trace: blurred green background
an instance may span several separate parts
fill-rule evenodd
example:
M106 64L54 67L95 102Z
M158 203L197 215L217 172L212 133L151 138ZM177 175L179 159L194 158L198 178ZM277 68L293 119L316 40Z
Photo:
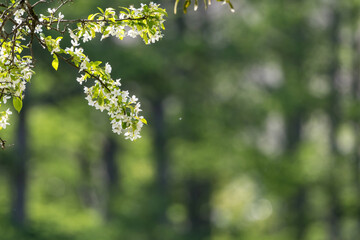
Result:
M88 106L81 87L76 82L77 72L62 62L57 72L51 68L51 55L36 45L36 74L28 86L23 110L20 115L12 114L12 123L1 135L7 142L7 149L0 151L0 240L9 240L261 240L349 240L360 239L360 30L360 0L233 0L236 13L231 13L229 7L215 2L205 11L201 0L198 12L189 9L187 14L173 14L173 1L163 1L161 5L169 11L164 39L146 47L140 40L126 39L122 41L107 39L100 42L98 38L84 45L90 58L112 64L114 78L122 78L123 88L138 96L149 124L144 128L141 140L130 142L113 133L106 115ZM67 18L84 18L97 11L96 7L139 6L141 1L113 1L77 0L61 9ZM58 3L54 1L50 4L35 8L39 13Z

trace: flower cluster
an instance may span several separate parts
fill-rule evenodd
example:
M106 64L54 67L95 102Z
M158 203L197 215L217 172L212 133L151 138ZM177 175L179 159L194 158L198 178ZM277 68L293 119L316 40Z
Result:
M31 56L21 56L21 52L23 51L23 47L20 45L20 41L16 41L16 44L14 45L10 42L5 42L0 39L1 46L0 51L0 104L2 102L6 103L6 99L14 96L22 99L26 84L31 78L33 74L32 67L32 60Z
M111 8L103 9L99 8L100 12L89 15L87 19L66 20L61 12L57 12L61 6L70 1L65 1L57 8L49 8L46 15L41 14L37 17L32 9L36 4L32 6L25 1L10 0L11 4L7 10L1 13L0 23L1 27L5 26L4 22L8 22L13 25L11 34L2 34L0 41L0 106L12 97L14 107L17 111L21 110L25 84L30 80L33 73L32 68L32 53L31 49L34 38L53 55L52 67L57 71L60 58L78 69L80 76L76 79L84 88L85 98L89 104L97 109L108 113L112 126L112 131L118 134L123 133L126 139L134 140L141 137L140 132L143 125L147 123L143 116L138 115L141 111L139 101L134 95L130 96L129 92L120 89L121 84L119 79L115 80L111 77L112 68L109 63L103 64L99 61L92 61L84 54L84 49L80 46L81 42L91 41L97 34L101 36L101 40L113 36L121 40L128 36L133 38L139 36L148 44L158 41L163 36L161 32L164 28L164 18L167 12L154 3L142 4L140 8L131 7L122 9L118 12ZM68 32L71 38L71 46L64 49L60 46L63 37L52 38L52 35L47 35L48 31L55 31L63 33ZM0 113L0 130L8 125L8 118L11 113L9 109ZM31 56L22 53L25 46L29 47ZM69 28L74 24L76 28ZM27 45L24 41L28 41Z
M26 87L26 82L30 81L33 74L32 65L32 57L27 55L21 55L25 47L21 45L21 41L27 35L27 31L21 31L21 29L16 29L14 36L10 39L0 39L0 106L6 103L8 99L13 98L13 104L16 110L20 111L22 107L22 100L24 96L23 94ZM0 129L7 128L5 127L10 124L8 122L11 112L8 108L6 111L0 111ZM21 17L24 11L18 10L14 12L15 18L15 22L19 25L23 24Z
M122 39L126 36L134 37L139 36L148 44L156 41L162 37L161 30L163 27L163 17L166 12L153 3L148 6L143 4L138 10L131 6L118 14L115 13L114 9L110 8L104 10L100 9L100 13L90 15L86 21L77 24L77 28L73 30L68 29L71 39L71 46L62 50L59 44L62 38L60 37L54 39L49 36L45 38L46 45L51 53L54 57L53 65L56 70L59 54L65 53L70 56L69 60L78 68L81 76L76 79L81 85L89 79L95 80L94 84L90 87L84 86L84 90L88 104L101 111L107 111L112 125L112 131L118 134L124 133L125 138L133 140L140 138L140 130L146 122L143 116L139 116L140 108L140 104L134 95L130 97L129 92L120 90L120 80L113 80L111 76L112 67L107 62L104 67L100 61L91 61L84 53L84 49L80 47L80 42L86 42L93 39L97 33L101 34L101 39L112 36Z
M12 113L8 108L6 111L2 112L0 112L0 129L5 129L7 125L9 125L8 121L9 117L9 115L13 114Z
M113 8L108 8L104 10L100 9L100 13L93 14L89 15L88 20L77 24L77 29L70 33L73 40L76 44L81 38L83 42L87 42L95 37L96 33L101 33L101 41L109 36L113 36L121 40L127 36L134 38L140 36L146 44L153 43L162 38L161 30L164 29L164 17L166 14L165 10L161 9L158 5L151 2L149 6L141 3L141 7L137 9L132 6L128 8L122 8L124 9L117 14Z
M102 62L98 61L94 62L89 60L89 59L83 52L82 48L73 46L65 49L65 53L71 56L71 60L79 69L81 76L76 79L81 85L89 79L95 79L95 83L91 87L84 86L84 92L86 95L85 99L87 100L89 105L92 106L101 111L107 111L112 125L113 132L119 134L124 133L125 138L133 140L140 138L140 131L143 125L147 121L141 116L139 116L140 108L140 104L135 96L130 97L128 91L122 91L120 88L121 84L120 79L114 80L111 77L112 68L108 62L105 66L101 66Z

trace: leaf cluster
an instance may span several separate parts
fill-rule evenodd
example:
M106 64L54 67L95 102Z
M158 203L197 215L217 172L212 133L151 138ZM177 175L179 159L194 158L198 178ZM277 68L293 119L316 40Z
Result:
M142 126L148 122L140 115L140 104L135 96L130 97L129 93L120 89L120 79L114 80L111 76L111 66L107 62L104 67L100 61L90 61L80 44L92 40L99 33L102 39L113 36L121 40L128 36L133 38L140 36L146 44L154 43L162 38L162 30L164 30L164 18L168 13L153 2L148 5L142 3L140 8L131 7L122 9L118 12L114 8L100 9L98 13L91 14L85 19L65 19L63 14L59 12L60 8L72 0L61 1L57 8L48 8L46 14L36 14L34 8L39 4L49 3L44 0L40 0L31 5L28 0L12 0L6 4L0 4L5 10L0 11L0 52L0 103L6 103L7 99L12 98L14 108L20 113L26 83L32 78L34 61L32 46L34 42L38 43L52 55L53 59L51 64L54 69L59 70L59 59L76 68L83 75L76 79L80 85L90 79L94 82L92 86L84 86L85 98L91 106L102 111L107 110L114 132L119 134L124 132L125 137L134 140L140 137L140 131ZM0 128L6 128L11 110L0 112ZM71 38L71 47L61 48L62 36L56 37L59 33L63 35L68 32ZM24 48L29 49L29 54L22 53Z

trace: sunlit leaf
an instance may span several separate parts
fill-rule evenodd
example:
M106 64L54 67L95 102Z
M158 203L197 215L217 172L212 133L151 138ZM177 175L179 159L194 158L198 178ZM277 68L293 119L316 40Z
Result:
M21 99L18 97L13 97L13 105L16 110L16 111L20 112L22 108L23 104Z
M54 54L53 57L54 58L52 62L52 66L57 72L59 64L58 56L57 58L56 54Z

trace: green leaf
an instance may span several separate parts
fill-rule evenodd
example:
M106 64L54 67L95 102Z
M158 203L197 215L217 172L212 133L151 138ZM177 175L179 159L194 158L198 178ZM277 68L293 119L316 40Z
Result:
M144 118L139 119L142 120L140 121L147 125L147 120Z
M155 35L156 34L156 30L152 29L149 29L149 31L151 35Z
M99 7L97 7L102 14L104 14L104 13L103 9L102 9Z
M99 96L98 100L97 101L100 106L103 106L104 104L104 98Z
M149 42L148 37L146 33L144 33L143 32L142 37L147 45Z
M60 41L63 37L60 36L55 39L57 42L60 38Z
M166 11L166 10L160 8L154 11L155 12L160 13L166 16L167 18L168 16L168 15Z
M103 106L104 104L104 95L101 90L100 92L99 90L99 93L97 101L100 106Z
M53 56L54 58L52 62L52 67L57 71L59 65L59 61L57 56L56 55L55 53Z
M146 22L149 28L152 28L156 23L155 22L150 20L146 20Z
M97 98L99 95L99 88L97 85L93 90L93 98Z
M110 30L107 30L103 32L103 36L104 34L105 36L109 34L110 32Z
M88 20L93 20L95 17L96 16L100 13L94 13L96 14L92 14L88 16Z
M191 0L186 0L186 1L183 8L183 12L186 14L187 13L187 9L190 5L191 4Z
M23 104L21 99L18 97L13 97L13 105L16 110L16 111L20 112L22 108Z
M130 10L128 8L124 7L120 7L118 8L123 9L127 11L125 12L120 11L120 13L124 13L126 15L130 13Z
M102 62L103 61L95 61L94 63L93 61L91 65L96 67L100 65Z

